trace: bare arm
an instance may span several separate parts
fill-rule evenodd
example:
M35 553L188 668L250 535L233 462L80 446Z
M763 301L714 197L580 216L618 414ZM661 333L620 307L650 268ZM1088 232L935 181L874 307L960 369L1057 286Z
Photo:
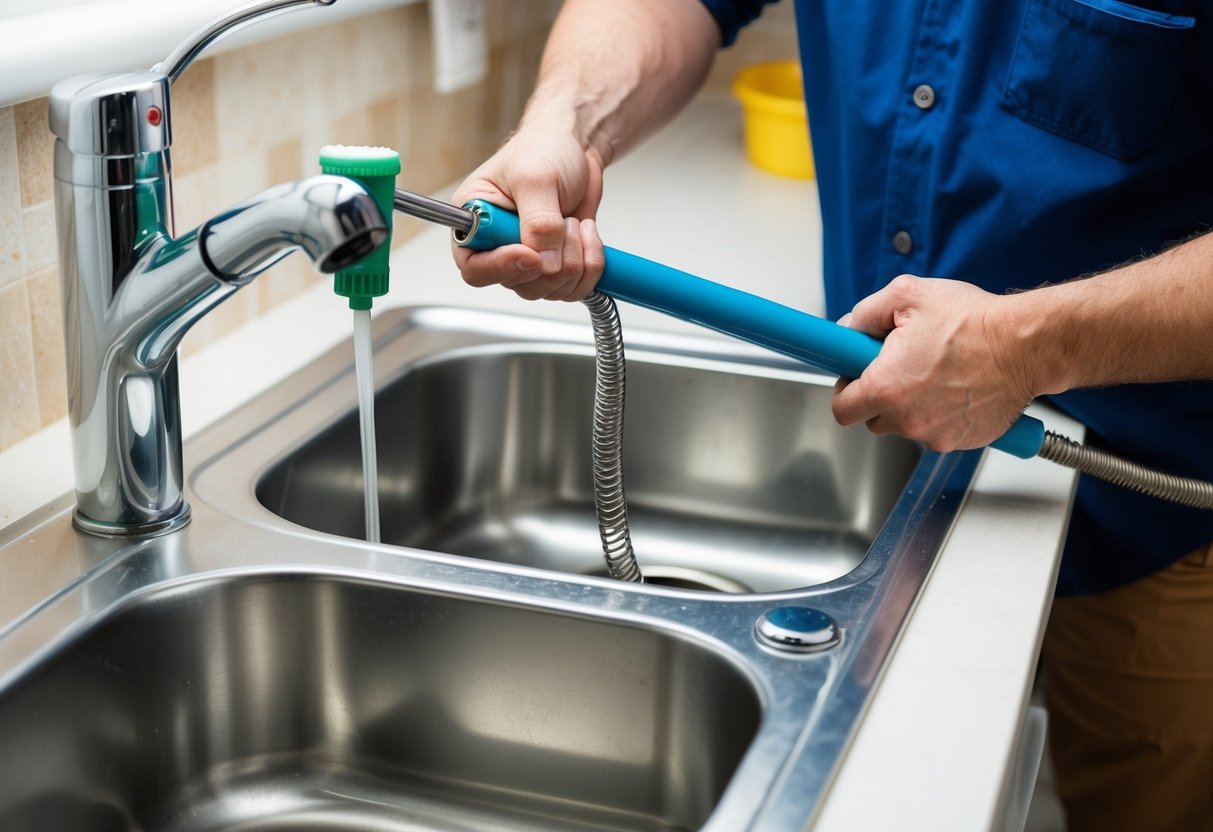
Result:
M614 0L606 4L598 0L569 0L555 23L544 54L537 85L525 119L550 119L557 125L572 115L572 128L580 143L600 158L604 166L677 113L700 87L720 42L720 33L700 0Z
M518 211L522 222L522 244L476 254L457 248L454 255L466 282L479 286L501 283L527 298L578 299L591 291L602 270L602 245L593 222L602 193L602 169L679 111L701 84L721 37L715 22L699 0L568 0L554 24L542 61L538 82L517 130L502 148L463 183L455 197L459 202L478 197Z
M936 450L979 447L1000 436L1034 397L1080 388L1213 377L1213 234L1206 234L1144 261L1135 262L1097 276L1001 297L957 281L903 277L856 305L848 325L886 340L880 355L856 382L840 381L834 401L834 415L842 425L864 422L876 433L894 432L923 441Z
M1145 260L1137 261L1101 275L1008 297L1007 330L1010 338L1021 343L1021 350L1054 357L1042 362L1036 385L1041 393L1055 393L1070 389L1124 383L1213 378L1213 235L1206 234Z

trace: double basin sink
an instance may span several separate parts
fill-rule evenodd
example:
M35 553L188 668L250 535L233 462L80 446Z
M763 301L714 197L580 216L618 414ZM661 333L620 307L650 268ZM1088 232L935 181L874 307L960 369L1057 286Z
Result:
M191 441L185 451L194 520L180 532L135 543L90 539L72 530L67 498L15 525L0 542L0 568L13 583L0 599L0 830L148 830L801 830L810 825L887 657L969 488L979 454L932 454L905 440L837 427L830 415L831 380L759 351L709 339L626 331L628 384L624 460L633 539L646 584L627 584L606 578L594 514L590 458L594 360L588 327L470 310L425 308L385 312L374 327L382 545L364 543L360 447L350 346L338 348ZM841 639L815 653L782 650L756 635L757 622L784 607L811 607L836 622Z

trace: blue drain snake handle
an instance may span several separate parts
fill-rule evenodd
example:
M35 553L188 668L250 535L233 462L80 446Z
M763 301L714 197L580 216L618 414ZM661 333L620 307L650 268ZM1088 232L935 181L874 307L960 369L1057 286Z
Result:
M871 336L757 296L713 282L607 246L605 250L605 269L596 288L606 295L700 325L781 353L837 376L856 379L880 352L881 342ZM481 200L474 200L463 206L477 214L477 223L471 235L460 244L475 250L486 250L521 241L518 215ZM1036 456L1044 442L1044 424L1039 420L1023 414L1004 435L989 446L1024 459Z

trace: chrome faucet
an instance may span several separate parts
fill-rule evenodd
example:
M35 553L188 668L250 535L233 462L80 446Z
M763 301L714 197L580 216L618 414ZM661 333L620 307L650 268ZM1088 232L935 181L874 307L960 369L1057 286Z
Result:
M333 272L360 260L387 237L384 219L372 197L355 180L323 175L274 187L176 237L172 212L170 84L207 45L241 23L296 5L329 5L334 0L277 0L246 5L202 28L153 70L78 76L59 83L51 92L50 125L55 137L55 193L76 494L75 526L86 532L108 536L149 536L175 530L189 521L190 507L184 499L176 349L189 326L290 251L301 248L322 272Z

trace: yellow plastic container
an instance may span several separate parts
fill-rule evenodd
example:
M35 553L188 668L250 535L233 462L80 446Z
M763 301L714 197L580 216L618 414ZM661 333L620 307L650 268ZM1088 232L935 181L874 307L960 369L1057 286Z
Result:
M755 166L772 173L792 178L812 179L815 174L809 139L800 65L796 60L755 64L744 69L734 79L732 90L742 105L747 156Z

